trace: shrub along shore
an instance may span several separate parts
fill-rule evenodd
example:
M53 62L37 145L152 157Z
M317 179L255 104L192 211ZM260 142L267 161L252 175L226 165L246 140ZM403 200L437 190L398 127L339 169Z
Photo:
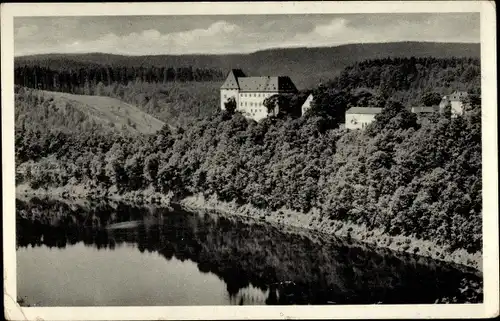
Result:
M402 236L390 236L380 229L369 229L363 225L329 219L323 219L318 210L312 209L309 214L287 209L282 209L275 211L269 211L258 209L251 205L238 205L234 202L221 202L214 196L206 199L202 194L185 198L179 202L185 209L197 211L213 211L226 215L232 215L248 217L271 224L308 229L334 236L345 238L351 238L357 241L373 245L379 248L386 248L395 251L409 253L457 264L473 268L482 273L482 256L480 252L471 254L461 248L450 252L448 247L439 246L435 242Z
M156 204L160 206L169 206L175 203L180 205L186 210L196 212L208 212L226 216L247 217L258 223L270 224L274 226L303 229L343 238L350 239L380 248L388 249L398 252L409 253L450 263L458 264L473 269L478 273L482 273L482 256L480 252L472 254L462 249L450 251L449 247L440 246L431 241L418 239L413 237L397 236L390 236L380 229L369 229L365 226L322 217L317 209L313 209L308 214L284 208L274 211L259 209L249 204L239 205L234 202L226 202L218 200L216 195L207 198L200 194L174 200L171 193L167 195L155 192L151 189L118 194L115 189L105 190L91 190L82 186L67 186L51 189L32 189L27 183L16 186L16 196L21 198L44 197L60 199L106 199L136 204Z

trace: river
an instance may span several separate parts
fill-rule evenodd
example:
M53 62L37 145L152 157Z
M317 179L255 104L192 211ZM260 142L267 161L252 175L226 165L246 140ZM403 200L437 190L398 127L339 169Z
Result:
M131 306L327 304L394 304L433 303L444 298L456 298L461 303L471 296L463 287L464 282L481 287L480 277L464 268L421 257L370 248L349 240L332 238L308 232L293 232L245 219L208 214L186 212L179 208L172 209L149 206L136 206L108 202L74 203L35 198L16 201L17 277L18 297L31 306ZM482 294L473 294L472 302L482 302Z

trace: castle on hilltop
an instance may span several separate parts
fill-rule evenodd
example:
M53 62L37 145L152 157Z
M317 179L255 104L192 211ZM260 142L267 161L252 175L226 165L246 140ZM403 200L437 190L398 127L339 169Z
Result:
M232 69L229 73L225 81L220 89L220 106L223 111L225 108L225 104L230 98L234 98L236 105L236 110L240 112L247 117L258 121L268 116L269 112L264 105L264 100L267 98L277 94L284 94L297 93L298 91L291 79L287 76L270 76L248 77L239 69Z
M253 119L257 121L266 118L270 115L277 115L280 107L277 101L273 110L269 110L263 103L267 98L277 95L297 94L298 91L295 85L288 76L266 76L248 77L239 69L232 69L220 89L220 108L224 111L228 102L233 98L236 105L236 110L242 113L245 117ZM451 95L443 97L440 105L430 106L415 106L410 108L411 112L416 114L421 118L434 113L443 112L447 105L451 107L451 117L456 117L464 113L464 101L468 96L467 92L455 91ZM359 107L352 107L345 111L345 123L340 126L349 129L363 129L375 120L375 116L382 112L383 108L379 108L368 106L361 106ZM314 101L314 95L310 94L299 99L298 114L303 115L311 108Z

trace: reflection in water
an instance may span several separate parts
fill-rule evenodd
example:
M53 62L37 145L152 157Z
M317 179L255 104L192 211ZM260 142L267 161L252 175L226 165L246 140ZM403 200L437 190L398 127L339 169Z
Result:
M157 267L159 279L167 270L171 278L177 279L176 291L152 283L144 292L170 293L170 300L160 296L140 305L245 304L317 304L432 303L443 297L460 297L459 285L464 278L480 283L480 278L442 263L409 255L398 257L388 251L373 251L336 239L315 239L280 231L276 228L207 214L203 215L168 209L104 203L84 207L55 201L33 199L28 202L17 200L17 243L20 253L23 248L58 248L62 251L77 253L74 245L81 244L90 249L107 250L108 255L85 254L80 250L79 255L88 255L86 269L97 270L100 265L110 265L115 268L113 278L125 277L125 263L109 254L124 250L124 245L132 245L121 260L127 260L128 270L139 269L128 260L135 255L144 258L146 253L160 255L164 262ZM225 299L215 300L216 295L196 298L196 294L209 286L208 292L218 293L218 287L224 287ZM145 287L145 281L132 276L150 272L146 262L142 271L132 271L129 280L136 278L136 288ZM22 266L32 256L38 255L40 261L47 253L22 253L23 262L18 257L18 266ZM47 273L57 274L57 268L50 272L50 266L39 266L23 273L36 274L40 268ZM88 292L80 295L92 296L94 305L110 304L110 300L96 301L91 285ZM61 254L50 254L67 265L76 263ZM116 305L135 305L131 298L111 301ZM180 273L191 263L197 267L188 275ZM29 296L34 285L26 285L24 295ZM220 284L205 280L212 275L219 279ZM99 281L104 288L108 280L104 276ZM140 222L135 226L125 222L135 222ZM79 282L94 282L88 278Z

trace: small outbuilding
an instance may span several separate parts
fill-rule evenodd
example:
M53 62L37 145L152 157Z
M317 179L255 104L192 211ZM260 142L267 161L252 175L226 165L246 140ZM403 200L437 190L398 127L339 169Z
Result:
M383 108L373 107L352 107L346 111L345 116L345 128L350 129L363 129L375 120L375 116L381 112Z

